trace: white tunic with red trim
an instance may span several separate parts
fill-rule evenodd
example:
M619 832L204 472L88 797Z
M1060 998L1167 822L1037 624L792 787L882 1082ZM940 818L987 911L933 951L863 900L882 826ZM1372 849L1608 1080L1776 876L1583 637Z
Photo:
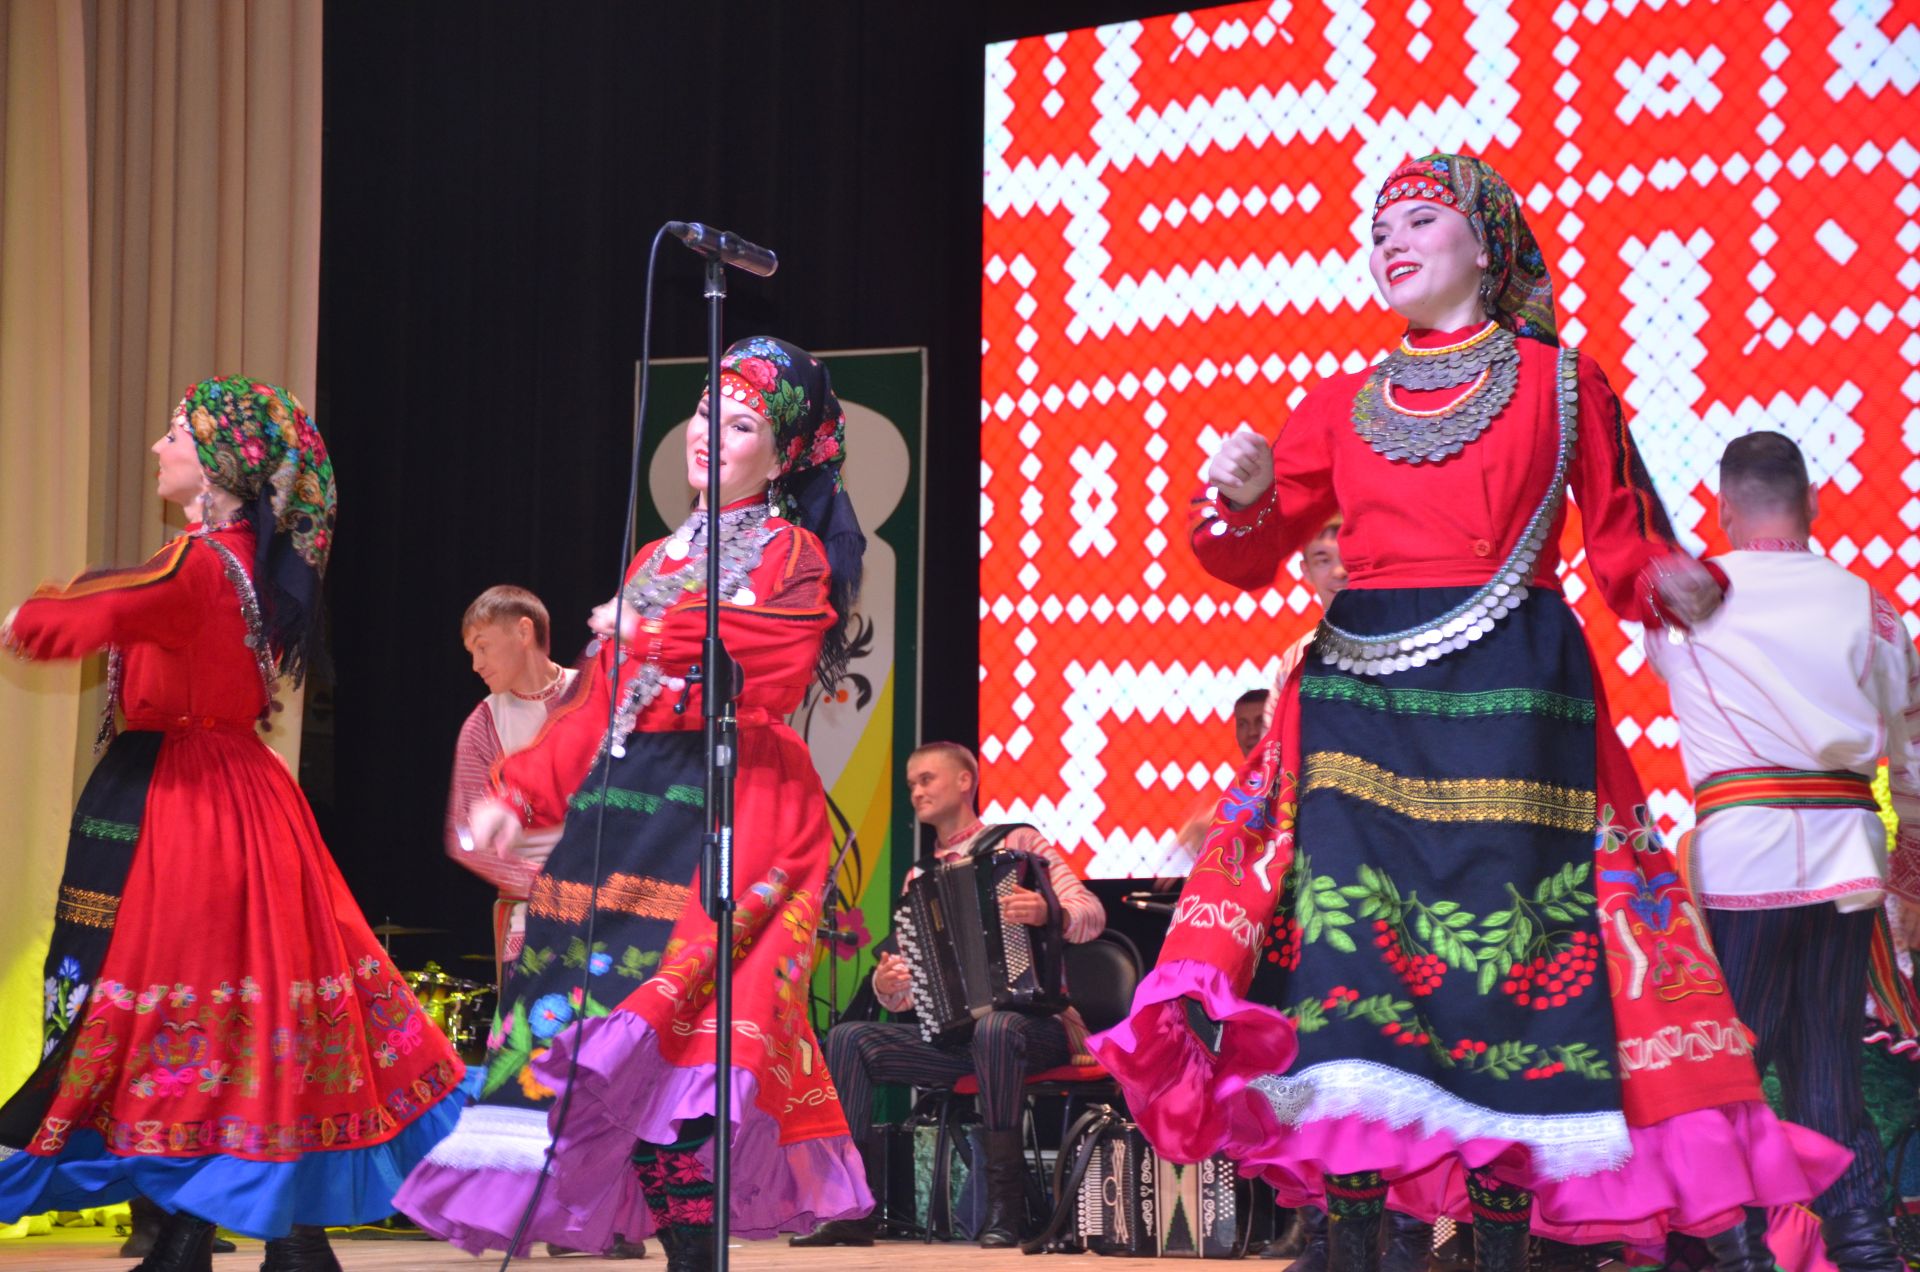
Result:
M1879 906L1887 888L1920 899L1920 848L1920 773L1912 735L1920 715L1920 657L1894 606L1864 581L1828 559L1783 541L1766 549L1734 551L1713 559L1731 581L1724 607L1683 641L1649 630L1646 642L1651 663L1669 683L1688 780L1696 785L1717 773L1756 768L1874 773L1882 756L1889 760L1891 797L1903 824L1890 885L1885 827L1876 814L1861 808L1731 807L1715 813L1693 833L1693 885L1710 909L1764 909L1832 902L1844 912Z

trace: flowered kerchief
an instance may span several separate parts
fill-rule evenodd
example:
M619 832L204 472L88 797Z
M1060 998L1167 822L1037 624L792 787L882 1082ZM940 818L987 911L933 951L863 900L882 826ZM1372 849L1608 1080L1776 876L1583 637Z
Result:
M1483 160L1464 155L1432 154L1403 164L1387 179L1376 199L1376 213L1396 201L1410 198L1427 199L1466 214L1476 238L1490 258L1481 294L1491 317L1516 334L1557 346L1558 340L1552 283L1544 258L1525 218L1520 201L1502 176Z
M777 338L762 336L738 341L723 354L719 385L722 396L760 413L770 422L782 467L769 486L768 499L785 519L815 534L822 543L830 569L829 599L837 621L824 635L815 675L823 690L834 692L852 654L846 632L861 582L865 539L843 481L846 421L826 367L802 348Z
M188 389L178 408L196 440L199 459L213 485L237 495L246 506L262 502L274 525L256 527L263 538L270 533L282 534L316 576L323 575L332 544L337 507L333 468L323 441L304 407L289 390L239 376L204 380Z
M770 422L783 467L775 487L790 485L790 479L807 470L821 468L831 476L835 491L843 487L841 472L844 459L845 418L825 367L807 351L775 337L758 336L735 342L722 357L721 396L756 411Z

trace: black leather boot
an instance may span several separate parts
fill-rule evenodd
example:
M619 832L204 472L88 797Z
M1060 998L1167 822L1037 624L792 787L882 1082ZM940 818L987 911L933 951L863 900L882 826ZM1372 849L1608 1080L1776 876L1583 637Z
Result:
M869 1247L884 1233L881 1209L887 1193L887 1182L883 1175L883 1164L886 1160L885 1146L880 1132L870 1131L860 1150L865 1175L871 1195L875 1198L875 1211L863 1218L832 1220L821 1223L812 1234L791 1237L788 1242L792 1247L821 1248L838 1246Z
M1026 1163L1021 1130L996 1130L983 1132L987 1194L986 1211L976 1242L984 1249L1017 1246L1023 1238L1026 1225Z
M211 1254L215 1233L215 1224L182 1211L168 1214L148 1254L132 1272L212 1272Z
M1326 1272L1328 1252L1327 1243L1327 1215L1323 1209L1313 1206L1304 1206L1297 1209L1295 1225L1287 1240L1276 1243L1263 1252L1262 1258L1294 1259L1292 1272Z
M1715 1272L1773 1272L1775 1262L1765 1240L1767 1221L1765 1209L1749 1207L1744 1221L1725 1231L1705 1239L1705 1244L1713 1259Z
M1409 1216L1389 1210L1386 1222L1386 1243L1382 1261L1382 1272L1428 1272L1429 1262L1433 1241L1433 1226Z
M1822 1232L1828 1258L1843 1272L1902 1272L1905 1266L1895 1246L1887 1214L1879 1207L1842 1212L1822 1221Z
M129 1201L130 1221L130 1232L119 1252L119 1257L139 1259L149 1255L167 1219L167 1212L149 1198L137 1195Z
M1474 1272L1528 1272L1529 1230L1524 1223L1476 1223L1474 1237Z
M1430 1272L1470 1272L1473 1264L1473 1228L1470 1223L1449 1221L1452 1229L1452 1235L1438 1242L1429 1259Z
M666 1272L711 1272L714 1262L714 1230L708 1226L696 1229L684 1228L671 1229L674 1234L671 1242L663 1242L668 1253Z
M671 1244L666 1247L666 1272L711 1272L714 1265L714 1230L710 1228L676 1230Z
M1353 1217L1329 1214L1326 1223L1326 1272L1379 1272L1381 1264L1381 1237L1384 1209L1376 1209L1369 1215Z
M1329 1242L1329 1219L1326 1210L1318 1207L1305 1207L1304 1212L1305 1243L1300 1256L1293 1266L1294 1272L1327 1272L1330 1257Z
M287 1236L267 1240L265 1251L265 1259L260 1266L261 1272L341 1272L341 1266L332 1251L324 1227L295 1224Z
M1305 1224L1307 1207L1288 1209L1276 1217L1277 1232L1275 1238L1265 1246L1261 1253L1261 1258L1284 1259L1297 1259L1305 1248L1306 1241Z
M791 1237L789 1243L793 1247L814 1248L840 1246L871 1247L879 1235L879 1225L876 1219L869 1218L833 1220L821 1224L812 1234Z
M605 1253L594 1256L605 1260L628 1260L645 1258L647 1254L646 1242L641 1239L632 1239L616 1234L612 1246ZM549 1258L589 1257L592 1252L572 1249L549 1242L545 1247Z

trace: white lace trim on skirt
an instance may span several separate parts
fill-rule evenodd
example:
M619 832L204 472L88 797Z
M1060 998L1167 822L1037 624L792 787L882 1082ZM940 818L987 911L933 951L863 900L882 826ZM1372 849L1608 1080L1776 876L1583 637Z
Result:
M531 1175L541 1170L550 1141L547 1114L543 1111L492 1105L472 1105L462 1110L455 1130L436 1145L424 1160L430 1164L466 1170L498 1170Z
M1491 1110L1462 1099L1422 1077L1370 1061L1348 1060L1318 1064L1293 1074L1260 1076L1248 1084L1267 1099L1280 1122L1291 1126L1356 1117L1397 1129L1416 1125L1422 1138L1443 1132L1458 1142L1479 1139L1501 1140L1525 1146L1531 1152L1534 1168L1545 1178L1557 1180L1607 1172L1624 1166L1633 1154L1625 1117L1620 1111L1559 1115L1522 1115Z

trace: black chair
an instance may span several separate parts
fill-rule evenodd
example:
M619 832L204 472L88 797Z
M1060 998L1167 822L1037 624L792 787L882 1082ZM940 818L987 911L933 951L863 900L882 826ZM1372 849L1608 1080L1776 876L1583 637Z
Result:
M1134 993L1144 973L1135 943L1122 933L1108 930L1092 941L1066 947L1066 977L1071 999L1091 1034L1121 1023L1130 1013ZM1049 1196L1051 1178L1045 1170L1037 1136L1032 1131L1033 1101L1037 1098L1063 1099L1062 1136L1071 1124L1076 1102L1099 1101L1124 1105L1119 1086L1101 1064L1087 1056L1085 1063L1071 1063L1029 1075L1024 1084L1031 1169L1049 1209L1062 1202ZM978 1095L978 1080L971 1076L960 1079L951 1089L932 1093L921 1102L930 1105L939 1129L936 1141L934 1196L947 1197L949 1154L959 1120L959 1100Z

